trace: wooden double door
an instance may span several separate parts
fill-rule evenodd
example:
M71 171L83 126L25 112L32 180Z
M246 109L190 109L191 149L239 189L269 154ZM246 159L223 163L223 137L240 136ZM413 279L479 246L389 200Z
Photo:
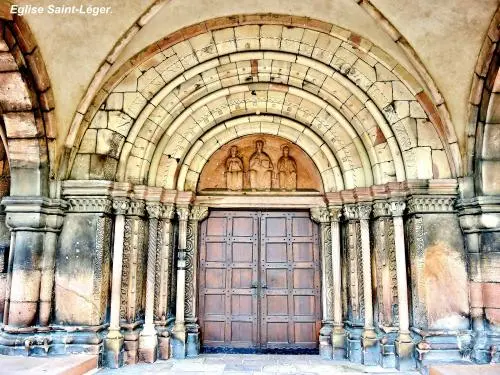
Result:
M207 351L234 351L263 352L270 351L297 352L317 350L319 331L321 324L320 287L320 263L317 225L311 221L307 211L211 211L208 218L202 223L200 235L199 315L203 349Z

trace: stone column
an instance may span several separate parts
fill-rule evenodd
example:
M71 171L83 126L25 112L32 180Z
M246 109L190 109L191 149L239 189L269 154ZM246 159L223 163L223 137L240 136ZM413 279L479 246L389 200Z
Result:
M177 207L177 213L179 220L177 271L176 314L175 324L172 333L173 337L172 348L172 354L174 358L186 358L186 338L185 315L185 299L186 263L186 254L187 232L190 207L186 205Z
M120 313L121 327L124 338L124 363L127 365L135 364L139 361L138 348L139 336L142 328L144 308L143 307L143 297L145 293L143 286L143 280L147 279L145 273L147 257L147 239L148 235L147 231L146 212L144 200L145 187L141 187L135 186L130 205L125 220L124 246L121 291L121 300Z
M159 357L163 360L169 359L170 355L170 335L167 326L167 320L169 295L171 286L170 280L171 268L169 263L172 251L171 246L172 225L171 220L174 216L176 210L172 203L163 205L159 224L158 257L157 262L158 274L156 282L157 296L155 307L155 312L159 343Z
M147 201L146 208L149 218L148 254L147 259L146 286L146 300L145 321L143 329L139 337L139 358L148 363L152 363L156 361L157 357L158 338L154 323L154 310L155 288L155 274L157 249L158 231L158 222L162 207L159 202Z
M25 332L31 332L25 328L36 326L48 326L52 304L52 294L54 282L55 254L57 234L60 230L63 222L64 210L67 206L64 201L39 197L5 197L1 202L5 206L6 218L6 223L12 233L8 272L10 273L7 288L7 298L5 304L4 326L3 330L8 333L17 333L20 329Z
M346 226L346 236L345 240L346 252L346 274L348 297L347 303L348 309L347 313L346 332L346 346L347 356L351 362L361 363L361 334L364 323L363 316L364 307L363 290L363 275L362 271L361 240L359 226L359 217L357 208L354 203L344 204L344 216L347 220L345 224Z
M332 266L332 257L331 253L332 249L330 227L330 215L327 207L317 207L311 209L311 219L320 224L321 258L322 274L321 302L322 300L322 327L320 331L320 357L327 359L331 359L333 355L333 351L331 339L333 330L333 289Z
M396 262L398 299L399 323L399 333L395 343L396 347L396 367L400 370L415 369L415 363L413 353L414 346L409 331L409 312L408 305L406 263L406 255L404 234L403 215L406 205L404 201L392 201L390 204L390 209L393 216Z
M200 351L199 331L198 318L196 315L197 305L197 274L198 252L198 237L199 223L207 217L209 212L207 207L199 206L195 206L191 208L186 236L186 253L185 306L185 317L187 334L186 353L187 357L193 357L198 355Z
M105 342L105 362L107 367L112 368L118 368L123 366L123 348L124 338L120 331L120 299L122 280L122 274L124 243L125 221L125 215L130 204L127 197L118 197L113 200L113 209L115 216L113 254L111 292L111 298L110 321L109 330Z
M371 257L369 220L372 208L371 203L358 203L357 206L360 224L361 246L363 285L364 309L364 326L362 336L362 363L366 365L375 365L378 363L379 353L378 343L373 322L372 284L371 271Z
M342 302L342 273L341 250L341 244L340 225L339 220L341 215L342 207L340 206L329 206L330 219L331 235L332 271L333 295L333 324L332 341L333 357L336 359L345 357L345 333L343 321Z

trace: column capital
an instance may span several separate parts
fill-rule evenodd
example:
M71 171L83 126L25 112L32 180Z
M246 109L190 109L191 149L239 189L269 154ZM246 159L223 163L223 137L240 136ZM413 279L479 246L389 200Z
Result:
M134 199L130 201L130 204L127 213L128 216L138 216L140 217L145 216L146 212L145 211L145 204L144 200L134 200Z
M201 221L207 217L209 212L208 207L204 206L193 206L191 210L189 217L190 220L197 221Z
M125 215L127 212L130 206L130 201L128 198L122 197L115 197L112 202L112 204L113 212L117 215Z
M432 195L412 195L408 200L408 214L423 213L451 213L455 212L454 207L456 196Z
M325 207L314 207L310 209L310 216L312 220L318 223L328 223L330 220L330 214L327 208Z
M160 216L162 208L162 205L158 202L153 202L149 201L151 202L146 202L146 210L148 215L150 219L158 219Z
M360 220L368 220L370 216L372 209L372 204L370 203L359 203L355 206L357 207L358 215Z
M66 198L69 204L69 208L68 211L74 213L90 213L111 214L113 205L112 201L109 197L105 196L69 196Z
M3 198L1 203L5 206L6 220L6 224L11 231L42 231L57 232L61 229L63 222L63 218L68 205L67 201L60 199L51 199L44 197L34 196L8 196Z
M175 206L172 204L163 204L162 206L162 210L160 215L161 219L165 219L172 220L175 215Z
M189 219L190 207L189 205L184 205L186 206L177 206L176 212L179 219L179 220L183 221L187 221Z
M342 214L342 206L336 206L330 205L328 208L330 216L331 221L333 222L337 222L339 221Z
M344 205L344 214L347 220L355 220L359 219L359 216L357 208L355 204L346 204L348 205Z
M392 214L392 216L397 217L403 216L404 211L406 207L406 205L405 201L401 200L394 200L389 202L390 208L390 210Z
M378 201L375 201L373 205L373 215L375 218L382 217L389 217L391 216L390 203L386 201L382 200Z

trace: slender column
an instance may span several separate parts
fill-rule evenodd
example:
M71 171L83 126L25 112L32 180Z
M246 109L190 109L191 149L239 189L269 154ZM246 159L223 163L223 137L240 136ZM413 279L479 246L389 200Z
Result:
M329 209L330 216L331 236L332 268L333 290L333 329L332 336L333 358L342 358L345 353L345 332L343 323L342 308L342 281L341 244L339 219L340 219L342 208L339 206L330 206Z
M123 261L125 222L125 215L130 204L127 198L117 198L113 200L113 209L115 213L114 239L113 252L112 278L111 291L111 300L110 323L109 330L105 341L106 357L106 363L109 368L117 368L123 366L123 351L122 351L124 339L120 331L120 303Z
M146 294L145 321L144 326L139 338L139 358L148 363L156 362L157 357L157 348L158 344L157 333L154 324L154 302L155 274L158 228L158 221L162 205L158 202L146 202L146 208L149 218L148 256L147 259L146 286Z
M390 204L390 209L393 216L396 259L397 282L398 298L399 326L399 333L396 342L396 348L397 360L396 365L398 369L405 369L415 368L415 362L413 356L413 351L414 347L409 330L409 314L407 290L406 258L403 220L402 216L406 206L405 202L401 201L392 201Z
M333 329L333 300L332 296L333 292L332 279L331 247L330 243L331 239L329 226L330 222L330 215L327 207L316 207L311 209L311 219L320 224L321 238L320 236L321 246L321 265L322 269L321 276L321 290L322 312L323 319L322 322L322 327L320 331L320 355L322 358L331 359L333 355L333 350L331 341L331 337Z
M187 228L190 208L187 206L182 206L177 208L177 214L179 218L178 249L177 272L176 312L176 318L173 330L173 344L172 346L174 358L185 358L186 354L186 339L185 316L185 289L186 267L186 256Z
M357 208L359 217L360 225L362 264L363 285L364 307L364 327L362 335L362 363L366 365L377 365L379 357L376 335L373 323L373 309L372 290L371 267L370 233L369 224L369 220L372 208L371 203L358 203Z
M156 306L157 329L159 333L159 355L160 359L165 360L169 359L170 355L170 335L166 326L167 322L167 316L169 307L168 305L170 289L170 266L169 261L171 254L171 239L172 225L171 220L175 213L175 208L173 204L165 204L162 209L159 227L159 244L160 267L158 281L157 279L159 293L157 307Z

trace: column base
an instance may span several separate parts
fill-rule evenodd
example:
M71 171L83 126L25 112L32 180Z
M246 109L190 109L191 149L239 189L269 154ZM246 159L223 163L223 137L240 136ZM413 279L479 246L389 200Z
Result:
M380 354L379 341L374 330L375 329L364 329L361 340L361 349L362 364L369 366L379 365Z
M166 360L170 359L171 352L170 349L170 337L167 332L167 336L160 336L158 337L159 343L159 348L158 352L160 361L161 360Z
M346 333L343 327L339 326L334 326L331 336L332 350L332 355L333 359L344 359L346 355Z
M395 340L395 333L382 333L383 337L379 340L380 352L380 363L383 368L395 368L396 366Z
M187 336L185 327L183 323L176 323L172 331L171 342L172 353L172 357L176 359L182 359L186 358L186 340Z
M319 342L319 354L322 359L333 359L333 349L332 345L331 336L333 329L331 325L327 323L320 329Z
M491 359L491 350L489 349L488 340L486 334L486 332L482 331L477 331L474 337L474 342L473 347L471 353L471 359L476 363L481 364L485 364L490 363Z
M139 330L134 330L132 331L125 331L124 336L124 364L129 365L137 364L139 360L138 350L139 348Z
M347 333L346 342L346 346L347 356L350 362L357 363L362 363L361 348L361 333L359 329L349 329Z
M396 358L396 368L401 371L402 370L412 370L416 368L416 362L414 353L415 345L412 341L410 336L402 334L397 338L395 342Z
M139 336L139 360L148 363L154 363L157 359L158 342L158 338L156 332L154 328L151 329L145 328Z
M122 367L124 363L124 353L123 349L124 339L119 331L110 331L104 341L104 357L103 355L104 366L110 368L114 369Z

